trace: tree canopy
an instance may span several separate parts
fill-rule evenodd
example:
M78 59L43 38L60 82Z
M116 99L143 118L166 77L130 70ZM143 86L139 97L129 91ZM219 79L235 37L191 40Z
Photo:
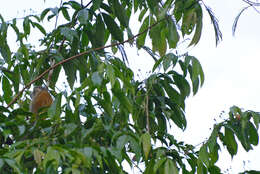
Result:
M204 73L198 58L187 53L178 55L178 45L188 40L188 46L196 46L203 33L203 15L209 15L215 32L216 44L223 38L219 28L218 21L213 12L203 1L191 0L90 0L88 1L62 1L59 7L45 9L38 15L31 14L21 19L14 18L10 21L5 21L4 14L0 14L0 80L1 84L0 111L0 173L64 173L68 174L91 173L129 173L125 169L124 164L137 169L140 173L149 174L155 174L182 173L187 174L222 173L221 168L216 164L221 154L220 150L225 149L233 158L238 152L239 142L245 151L250 151L258 144L259 138L258 132L260 117L260 113L249 110L243 110L236 106L232 106L223 121L215 124L209 137L197 147L177 139L170 129L180 129L184 131L187 125L185 113L185 100L190 96L196 94L204 82ZM150 73L143 79L137 79L133 71L128 65L128 60L132 58L124 52L126 44L148 53L152 58L144 61L155 61ZM31 113L29 109L31 100L30 93L31 86L47 86L54 100L50 107L41 109L39 114ZM8 42L9 32L14 32L17 37L17 49L12 50ZM65 78L69 88L61 89L57 88L58 81ZM30 38L34 36L35 32L40 32L42 37L39 42L31 42ZM137 16L136 26L130 26L130 20ZM132 32L135 27L140 27L137 33ZM252 170L242 173L260 173ZM50 29L50 23L55 23L55 27Z

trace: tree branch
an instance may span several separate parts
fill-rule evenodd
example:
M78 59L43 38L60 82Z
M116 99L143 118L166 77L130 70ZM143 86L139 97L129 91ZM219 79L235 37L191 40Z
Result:
M50 71L63 64L77 58L90 53L94 51L96 51L111 47L120 45L131 41L143 34L147 32L149 30L155 26L159 23L167 19L167 15L166 17L149 26L147 29L128 39L121 42L115 43L109 45L96 48L94 48L92 49L78 54L63 60L53 65L42 73L37 77L26 85L25 86L14 98L8 105L7 108L8 108L16 102L25 90L25 89L29 88L32 84L39 80Z

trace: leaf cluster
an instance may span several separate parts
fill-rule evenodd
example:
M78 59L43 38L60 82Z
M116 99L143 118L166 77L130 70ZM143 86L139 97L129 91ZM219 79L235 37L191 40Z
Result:
M174 135L169 133L170 128L179 128L184 131L187 126L187 121L185 115L185 101L191 94L195 95L204 82L204 74L201 64L197 58L188 54L181 55L177 54L177 45L187 37L191 37L190 45L196 45L199 41L202 33L203 5L210 15L215 31L217 42L221 37L217 21L211 10L200 1L192 0L168 0L164 1L156 0L94 0L86 5L76 1L69 1L62 3L60 7L47 8L39 15L26 16L21 22L15 19L7 23L0 14L0 51L1 55L0 62L1 71L0 76L1 87L0 102L0 173L103 173L127 173L122 163L126 162L131 167L138 168L142 173L153 174L161 173L222 173L216 165L218 158L219 145L218 138L233 157L237 152L237 141L240 141L246 151L252 150L252 145L258 145L258 135L259 113L249 111L243 112L237 107L232 108L230 112L230 118L220 124L216 125L208 141L198 151L194 146L175 139ZM56 62L50 82L49 89L54 98L54 102L50 108L41 111L39 115L33 115L29 110L30 99L28 90L22 93L32 82L36 85L42 85L48 82L47 74L37 80L46 69L52 70L52 61ZM125 41L149 53L155 62L150 74L143 80L136 80L134 73L127 63L128 57L124 49ZM8 33L11 29L17 36L18 49L12 52L8 44ZM138 14L139 32L134 35L129 21L134 14ZM65 77L70 90L56 90L57 82ZM30 37L34 36L35 30L43 34L38 44L30 42ZM19 92L23 95L10 107L6 107ZM55 22L57 26L51 30L48 25ZM151 39L151 46L146 40ZM55 21L63 21L60 25ZM236 114L242 116L237 119ZM121 57L117 56L120 51Z

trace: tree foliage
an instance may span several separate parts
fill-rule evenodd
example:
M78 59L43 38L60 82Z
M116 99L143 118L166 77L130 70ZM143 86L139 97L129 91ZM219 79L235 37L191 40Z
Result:
M178 140L169 131L172 125L184 131L187 125L185 114L185 101L191 94L195 95L204 81L204 75L199 59L187 53L182 55L177 54L178 44L190 37L189 46L196 45L199 41L202 33L203 23L203 14L208 13L212 22L217 44L222 37L217 20L210 8L200 1L194 0L168 0L164 1L156 0L95 0L85 4L75 1L63 2L60 7L48 8L42 11L40 15L28 15L21 22L16 19L7 22L1 15L0 36L1 69L0 80L1 84L0 111L0 169L1 173L126 173L123 162L145 174L190 173L222 173L221 169L216 164L219 158L221 148L225 148L233 158L238 152L238 143L241 143L243 148L248 151L258 144L258 130L260 118L260 113L252 111L245 111L235 106L231 107L226 119L215 125L209 138L198 147ZM130 44L149 53L154 60L152 71L144 80L137 80L127 63L129 58L124 51L125 44ZM29 112L30 96L30 85L41 85L47 82L48 74L53 68L53 73L49 83L49 89L54 98L52 106L37 116ZM9 31L14 31L17 37L18 50L11 50L8 44L8 35ZM55 87L59 79L65 77L71 90L60 90ZM130 20L133 15L137 15L140 28L138 33L133 33ZM31 43L30 39L35 31L41 32L42 37L39 43ZM58 20L54 29L50 29L49 25ZM55 60L55 64L50 63Z

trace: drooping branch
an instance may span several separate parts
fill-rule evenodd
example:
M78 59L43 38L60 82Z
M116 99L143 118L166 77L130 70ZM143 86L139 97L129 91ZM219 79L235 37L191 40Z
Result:
M109 45L96 48L94 48L92 49L78 54L63 60L53 65L46 70L33 80L28 83L13 99L8 105L7 108L8 108L16 102L25 90L25 89L29 88L32 84L39 80L50 71L54 69L60 65L61 65L72 60L90 53L94 51L102 50L103 49L112 47L124 44L125 43L129 42L133 40L141 35L145 33L155 26L159 23L167 19L168 16L166 16L166 17L149 26L149 27L142 32L139 33L128 39L121 42L113 43Z

